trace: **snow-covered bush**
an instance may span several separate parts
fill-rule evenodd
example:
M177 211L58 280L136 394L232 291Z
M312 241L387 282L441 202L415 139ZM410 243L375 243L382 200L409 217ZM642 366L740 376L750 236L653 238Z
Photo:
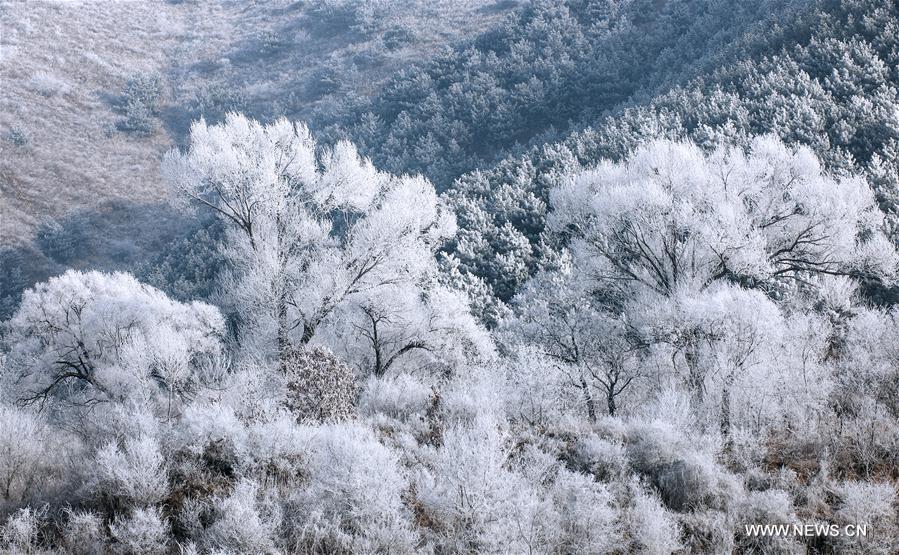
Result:
M304 481L287 495L283 514L286 548L302 552L411 552L418 538L410 526L411 519L403 502L403 496L408 487L408 481L398 463L396 455L379 442L371 431L358 423L303 427L301 443L304 447Z
M686 438L664 425L655 423L648 425L635 425L630 431L627 441L626 451L633 469L648 480L658 491L666 506L680 512L708 509L727 510L741 495L742 487L737 479L719 466L710 454L695 450Z
M738 514L735 525L736 547L743 552L754 553L778 553L789 554L802 552L802 547L794 538L786 537L757 535L753 536L746 534L744 526L762 524L787 525L802 524L795 513L791 498L787 493L781 490L769 490L760 492L749 492L737 508Z
M558 524L554 529L559 535L548 544L559 552L570 553L616 553L620 548L621 535L618 512L612 506L614 500L607 486L596 482L592 477L560 468L556 472L550 491L550 498L558 515Z
M507 383L506 390L505 409L509 418L533 426L556 427L565 428L583 412L583 401L577 389L571 385L571 375L563 370L563 366L547 356L537 348L530 346L519 346L508 359L502 362Z
M715 554L724 553L733 553L735 546L733 524L726 513L714 510L702 510L694 512L682 513L677 515L683 534L683 546L687 553Z
M96 486L97 493L138 506L155 504L163 500L169 491L165 460L157 442L154 438L127 438L121 448L114 442L108 444L99 451L96 456L97 466Z
M122 130L141 135L150 135L155 128L156 124L154 119L159 110L159 102L161 94L161 78L157 75L146 73L133 75L127 82L123 91L121 104L124 117L117 125Z
M571 462L580 471L592 475L596 480L607 483L617 483L625 480L630 474L630 469L624 445L604 438L596 434L591 434L578 440L575 446Z
M504 406L508 390L505 386L505 369L500 365L489 365L470 365L454 369L450 378L440 389L441 401L439 409L439 416L446 426L456 423L472 423L482 416L493 418L503 418L505 414Z
M638 483L632 483L630 487L632 496L632 505L628 509L625 516L625 521L631 543L631 552L649 555L667 555L678 551L681 547L680 543L681 531L675 516L666 509L655 495L645 492Z
M21 509L10 515L0 530L0 544L12 553L37 553L41 551L40 531L47 516L48 507L44 506L38 509L27 507Z
M273 551L276 539L275 532L280 522L280 513L275 506L260 499L264 494L256 483L246 480L242 480L236 484L229 494L209 500L210 509L207 518L213 522L200 534L200 545L210 551L235 551L239 553L267 553Z
M71 84L58 76L44 71L40 71L31 76L28 80L26 85L28 89L32 90L45 97L49 97L68 94L72 88Z
M283 364L286 376L286 407L300 421L335 422L346 420L354 416L357 391L356 379L352 370L328 351L318 348L311 349L295 349L290 352Z
M443 445L429 455L426 466L414 479L412 504L416 518L430 542L440 551L459 552L484 551L489 552L504 551L527 552L529 546L535 546L539 538L522 532L532 531L540 510L540 503L535 493L526 484L523 478L505 467L508 452L501 424L486 415L469 424L459 423L448 428L443 437Z
M48 492L59 479L74 478L63 465L66 457L66 448L76 451L79 445L75 438L64 437L56 430L50 427L38 416L26 410L0 405L0 510L7 504L14 504L27 500L35 494Z
M404 373L382 378L370 377L365 383L360 393L359 404L359 411L366 416L373 417L377 415L384 415L403 422L407 422L414 417L424 417L432 394L432 388L421 379L409 374Z
M174 442L180 448L185 449L196 454L202 454L211 444L228 445L228 451L233 451L236 457L242 459L247 453L248 435L245 424L235 412L232 407L219 403L195 403L186 409L180 421Z
M21 147L27 146L30 141L29 134L23 126L19 125L14 125L6 134L5 138L11 142L14 146Z
M836 490L838 500L833 522L841 527L852 526L866 526L867 536L855 536L843 535L834 539L835 548L841 553L854 554L882 554L895 553L899 547L899 499L896 486L890 483L852 482L840 483Z
M359 413L372 427L384 434L386 442L399 450L403 457L416 458L414 449L409 453L409 447L414 444L438 444L441 440L443 422L440 413L442 399L439 390L439 385L428 385L425 379L405 373L400 373L379 378L372 376L365 383L360 393L359 404Z
M88 511L79 511L69 509L66 513L65 523L61 531L62 541L62 546L69 552L81 555L88 555L104 551L106 535L102 518L98 514Z
M121 514L109 525L110 535L114 541L111 545L114 552L130 555L161 555L167 552L167 546L170 536L169 525L159 509L154 507L134 509L129 515Z

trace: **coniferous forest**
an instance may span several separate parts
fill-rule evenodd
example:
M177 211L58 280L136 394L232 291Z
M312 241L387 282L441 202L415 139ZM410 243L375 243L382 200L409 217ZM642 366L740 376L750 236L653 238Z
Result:
M235 554L882 554L899 554L899 4L894 0L166 0L102 1L0 0L0 551L7 553Z

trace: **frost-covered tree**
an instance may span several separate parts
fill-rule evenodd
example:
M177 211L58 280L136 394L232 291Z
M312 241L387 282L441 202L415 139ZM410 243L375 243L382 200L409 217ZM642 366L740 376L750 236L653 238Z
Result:
M562 282L541 284L538 278L525 290L558 297L539 317L530 317L534 330L548 327L554 313L564 315L555 333L542 332L563 354L582 356L601 341L591 334L612 320L620 322L629 341L612 349L627 353L629 344L648 348L671 362L650 365L669 368L692 392L696 410L706 405L705 390L715 382L714 402L720 403L720 425L725 434L730 431L731 397L739 380L755 371L762 377L774 375L772 361L793 351L776 338L785 335L784 318L768 297L785 298L793 291L806 291L814 297L822 277L891 281L895 277L899 256L881 230L882 216L869 186L859 178L834 178L824 173L816 159L807 149L791 150L772 137L755 140L749 152L724 147L706 155L692 144L663 141L649 142L623 163L605 162L551 191L553 211L549 223L556 232L570 239L573 273L582 283L580 296L563 303ZM540 309L540 302L521 301L523 315ZM597 337L615 337L609 333L597 333Z
M216 308L203 303L181 303L170 299L161 291L140 283L127 273L82 272L71 270L25 292L19 309L6 324L4 340L9 350L3 378L8 394L21 404L91 407L97 404L130 400L157 400L161 410L170 415L175 403L190 396L197 383L195 369L203 358L220 354L225 322Z
M511 341L522 341L539 346L544 353L556 361L561 372L568 376L569 385L580 390L588 416L594 422L597 417L595 393L600 392L610 416L616 416L620 397L640 374L639 353L643 342L641 338L631 333L626 320L622 320L619 313L609 309L603 298L592 288L593 284L573 269L567 260L558 272L543 272L532 279L514 299L515 316L504 322L503 329L511 333Z
M231 265L230 276L224 280L225 293L249 328L264 337L273 329L282 362L292 343L309 344L328 318L351 301L375 317L368 331L374 336L376 323L383 320L381 305L386 298L395 298L397 309L428 293L421 288L432 282L436 269L435 253L445 239L455 232L455 222L425 178L404 176L398 177L377 171L368 160L359 157L351 143L342 142L320 153L306 126L282 119L267 125L231 113L223 124L209 127L203 120L193 125L189 150L169 153L165 165L169 181L183 198L213 208L231 227L222 249ZM389 356L424 345L418 331ZM383 345L380 339L371 341L376 354ZM373 369L383 373L384 360Z
M692 394L695 408L699 410L711 401L718 404L718 421L722 435L728 436L731 430L732 404L738 404L741 413L751 412L746 405L752 406L752 398L771 396L777 391L771 382L778 377L786 381L794 376L791 368L778 368L775 360L781 346L779 338L786 334L784 319L778 307L762 293L725 283L694 294L678 294L664 300L647 294L626 309L635 330L649 344L660 347L670 362L671 370Z
M419 282L417 289L408 289L410 284L382 287L376 295L358 296L346 304L325 327L322 340L333 346L334 351L357 366L360 373L380 377L405 365L415 366L434 362L453 366L493 354L492 340L471 314L466 294L442 285L433 278L428 282Z
M790 149L773 137L755 139L749 152L723 147L708 155L689 143L658 141L645 145L623 163L604 162L551 192L553 211L550 223L556 231L572 236L572 250L584 273L628 297L644 289L666 297L681 289L701 290L722 279L762 286L785 280L801 281L814 274L893 279L897 270L897 252L879 228L883 218L870 187L860 178L835 178L825 173L814 155L806 148Z
M895 307L890 311L862 309L848 321L835 365L837 369L830 400L833 413L831 423L834 435L840 438L837 448L846 465L863 476L869 477L885 464L899 467L899 429L896 425L899 412L899 312Z

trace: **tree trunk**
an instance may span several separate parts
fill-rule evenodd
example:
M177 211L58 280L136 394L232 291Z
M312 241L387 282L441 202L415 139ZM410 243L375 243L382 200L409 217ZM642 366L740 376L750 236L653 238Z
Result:
M279 363L279 367L282 372L286 372L287 359L291 348L289 336L289 324L287 312L287 304L285 299L281 298L278 302L277 316L278 318L277 344Z
M597 419L596 416L595 404L592 396L590 392L589 387L583 375L580 378L580 384L582 389L589 418L591 422L596 422Z
M699 367L698 355L696 346L692 340L685 346L684 358L688 368L687 382L692 394L692 399L693 409L697 414L701 410L704 404L704 377Z
M608 412L609 416L614 417L616 412L616 404L614 388L614 382L611 387L607 389L607 404Z
M375 356L374 367L374 375L379 378L382 377L386 370L384 364L378 332L378 319L369 315L372 323L372 328L371 341Z
M303 324L303 333L300 340L301 345L306 345L311 340L315 333L315 326L307 322Z
M375 357L374 364L374 375L379 378L383 376L386 372L386 368L384 364L382 355L381 350L379 345L375 344L374 347L374 353Z
M720 429L725 441L725 446L729 446L731 441L731 426L730 403L730 392L729 385L725 385L722 391L720 425Z

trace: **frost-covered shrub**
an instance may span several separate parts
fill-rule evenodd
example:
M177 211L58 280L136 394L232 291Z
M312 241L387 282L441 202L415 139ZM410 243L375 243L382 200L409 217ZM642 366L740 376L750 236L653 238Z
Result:
M199 116L205 117L208 120L218 120L224 118L225 114L232 112L239 112L244 110L248 104L248 100L246 96L243 92L225 84L213 83L199 91L195 99L195 106Z
M141 508L133 510L130 515L119 515L109 526L110 534L114 541L112 547L115 552L131 555L152 555L166 553L169 536L169 526L159 509L151 507L152 508Z
M51 220L39 227L36 233L36 242L40 247L42 252L58 262L65 262L67 258L72 256L77 245L83 238L82 234L79 229L71 229L72 226L64 226L58 221Z
M552 485L550 498L559 514L558 531L559 535L556 541L556 551L564 553L615 553L619 550L620 530L617 522L618 516L612 505L614 499L605 485L598 483L588 476L559 468Z
M58 77L49 73L41 71L31 76L27 83L27 88L45 97L51 97L57 95L64 95L70 92L71 88L70 84Z
M165 462L157 441L149 437L143 438L127 438L121 448L114 442L108 444L97 453L97 489L100 493L138 505L158 503L165 498L169 490Z
M209 299L218 286L217 277L224 266L224 258L218 247L224 233L222 223L217 220L201 219L195 228L187 231L184 236L171 243L162 251L142 263L136 274L140 280L164 291L180 302Z
M680 527L675 516L667 510L656 496L645 492L639 484L633 482L630 486L632 494L632 505L628 509L624 518L631 544L630 552L648 555L666 555L675 552L681 548L679 540L681 533Z
M625 448L621 444L602 438L595 434L591 434L576 442L572 461L580 471L593 475L595 479L604 482L622 482L630 473Z
M280 449L283 444L266 422L257 422L251 429L237 417L231 408L218 403L202 403L190 407L185 413L180 423L178 432L170 441L169 449L173 452L167 460L172 491L165 501L173 517L173 527L178 534L195 538L205 526L201 521L209 512L212 498L226 498L241 478L259 476L261 480L266 479L269 467L276 466L271 453Z
M839 506L835 514L839 519L848 523L857 523L870 522L872 526L889 525L896 519L897 497L896 487L888 483L870 483L853 481L841 484L837 489L837 494L839 498Z
M417 377L404 373L388 376L382 378L370 377L364 384L359 397L359 413L370 418L381 418L386 417L419 428L426 418L434 390Z
M557 426L566 427L567 421L580 414L583 401L577 394L577 390L571 387L569 379L562 371L559 364L542 353L537 347L523 346L516 349L513 356L504 365L507 383L505 406L508 416L512 419L536 426Z
M691 409L689 395L680 389L673 387L665 387L662 391L651 397L640 409L639 414L647 421L664 422L669 429L676 430L689 430L696 421L696 412Z
M47 505L39 509L28 507L23 508L10 515L0 530L0 546L4 546L9 551L15 553L32 553L40 551L40 534L43 522L47 515Z
M242 553L266 553L273 551L275 539L275 531L280 522L280 514L276 507L270 503L261 502L260 498L263 494L257 484L251 481L244 480L237 483L230 494L210 500L212 524L201 535L200 545L211 551L221 550L228 551L233 550Z
M830 399L831 406L840 414L840 419L833 424L835 434L839 436L834 455L835 471L849 477L857 476L868 479L876 475L895 474L899 466L899 428L895 425L899 414L899 370L899 309L889 311L862 309L853 317L840 338L842 355L835 377L836 385Z
M141 73L133 76L128 80L123 90L124 104L128 105L135 104L139 104L145 106L148 112L155 115L158 110L158 106L161 94L161 79L159 75L147 73Z
M395 50L414 42L416 33L414 29L405 25L398 25L385 31L382 37L383 45L389 50Z
M125 85L122 96L122 105L125 118L118 123L118 127L122 130L141 135L149 135L156 127L154 118L158 113L161 90L161 80L159 76L154 74L138 74L131 77Z
M282 34L274 31L262 31L258 37L259 49L260 53L264 55L274 54L288 46L288 42Z
M241 421L232 408L220 403L196 403L186 409L180 421L174 441L177 448L186 450L197 455L202 455L208 450L210 445L218 445L221 451L232 453L231 458L242 460L246 458L247 452L248 435L245 424Z
M65 459L64 446L77 447L77 442L72 438L66 438L65 443L58 432L50 428L35 415L24 410L0 405L0 507L6 502L15 503L25 500L35 493L49 489L56 480L64 475L66 469L61 465Z
M106 538L103 520L98 514L88 511L67 510L66 515L66 521L61 531L62 546L70 553L89 555L103 551Z
M729 437L730 443L729 461L732 468L744 472L750 472L756 469L763 463L766 452L765 445L759 441L759 434L753 432L745 429L734 429Z
M18 147L26 146L29 142L29 138L28 134L24 128L18 125L16 125L9 130L6 137L14 145Z
M669 507L681 511L706 507L722 509L728 506L739 492L738 485L734 478L728 475L713 462L701 455L691 454L684 458L661 465L655 469L651 478L654 484Z
M755 535L751 536L745 533L744 525L769 524L778 524L791 525L800 523L795 513L792 502L787 492L779 490L770 490L761 492L750 492L738 506L738 516L735 523L736 547L742 552L753 553L788 554L805 552L802 546L793 538L787 537Z
M840 553L855 554L889 554L899 552L899 504L896 487L889 483L871 483L854 481L841 484L835 489L839 500L834 516L834 522L840 526L867 526L867 536L853 537L846 535L834 538L835 547Z
M349 29L363 37L375 32L390 5L380 0L314 0L310 5L306 15L306 24L312 32L323 35L331 35Z
M347 423L321 426L302 426L302 444L305 449L305 482L287 496L284 513L285 549L303 552L410 552L418 540L410 526L411 518L404 506L402 497L408 486L407 480L399 466L396 455L379 442L370 430L358 424Z
M635 424L628 428L626 440L627 454L632 466L637 472L648 474L660 466L675 460L679 454L689 450L687 443L680 433L673 429L666 423L656 421L648 425Z
M220 496L234 488L238 463L226 444L218 442L207 444L201 455L184 450L173 453L169 461L169 474L171 482L171 492L165 501L165 505L172 518L172 526L175 533L182 537L197 537L208 522L210 499L216 496Z
M455 369L450 380L441 389L441 404L440 415L446 426L458 423L472 424L482 416L489 416L493 418L500 418L504 417L505 396L508 392L505 386L504 372L500 365L488 365L484 366L468 366Z
M156 124L151 111L146 105L139 103L128 103L125 108L125 117L117 122L117 127L119 130L129 132L139 136L144 136L151 135L156 128Z
M411 503L415 512L415 517L429 540L438 550L448 552L495 552L499 551L528 552L529 544L537 539L527 535L522 537L520 530L532 530L540 508L538 499L521 476L504 467L508 456L500 423L485 415L469 424L455 424L445 431L443 445L430 456L426 466L414 480L414 497Z
M248 430L230 408L217 403L193 405L186 410L180 424L177 436L173 439L171 448L175 453L172 457L172 484L175 496L187 494L197 488L207 494L214 493L221 487L230 486L235 476L253 463Z
M299 426L289 413L284 412L271 418L250 423L247 428L247 440L246 453L241 462L241 473L254 476L265 487L273 487L281 491L290 491L304 482L308 474L307 463L307 453L308 431L304 426Z
M626 450L633 469L646 478L658 491L666 506L677 511L697 510L705 508L727 509L741 493L741 486L735 478L717 465L708 453L697 452L689 445L687 440L665 425L636 425L630 430Z
M357 391L356 380L352 370L328 351L318 348L293 350L288 356L284 364L286 376L287 388L286 406L296 417L298 421L336 422L354 417Z
M483 414L471 423L452 425L445 433L443 446L423 454L427 465L414 480L409 502L428 542L441 552L509 552L610 553L620 549L622 539L617 523L619 518L610 489L590 476L566 469L556 456L535 445L521 444L513 451L506 443L511 439L500 422ZM555 450L551 442L545 446Z
M678 520L683 530L683 545L686 552L692 554L715 555L734 552L734 537L732 524L725 513L713 510L706 510L686 513L678 515Z
M884 405L870 396L861 394L856 390L851 392L844 391L834 394L833 402L837 409L852 417L841 420L835 434L837 438L834 459L835 470L848 477L856 476L869 479L880 473L899 470L899 429L896 425L896 415L891 413ZM895 388L891 385L882 389Z

